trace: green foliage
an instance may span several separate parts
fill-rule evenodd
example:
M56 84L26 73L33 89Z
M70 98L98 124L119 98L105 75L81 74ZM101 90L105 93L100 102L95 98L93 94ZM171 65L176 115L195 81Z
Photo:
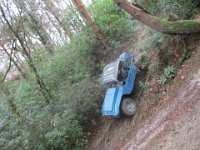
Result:
M23 119L18 117L8 109L5 96L0 98L1 103L0 108L0 127L1 131L0 142L0 149L33 149L42 150L47 149L51 150L58 149L68 150L69 149L82 150L87 149L87 142L83 124L96 124L93 118L97 115L99 115L99 111L97 103L102 97L99 88L98 84L93 76L92 78L93 71L96 71L101 62L102 50L99 42L88 28L85 28L82 32L74 37L70 44L64 45L58 49L53 56L50 56L41 49L33 53L34 64L36 65L40 75L51 93L53 98L49 105L46 105L44 99L36 82L35 76L30 72L27 79L19 82L21 83L13 82L5 85L8 89L13 91L11 97L13 97L19 111L22 117L27 119L27 121L23 121ZM99 62L93 52L98 52Z
M177 20L178 19L187 19L191 17L191 15L192 15L198 11L199 11L200 3L200 1L198 0L151 0L147 2L144 1L146 0L135 0L135 4L136 3L152 14L155 15L171 19L173 20L173 19Z
M66 29L70 27L71 25L71 28L77 32L78 32L82 29L83 25L83 21L81 21L80 16L77 12L76 8L74 7L68 7L68 8L65 13L64 18L64 24L66 27Z
M146 89L150 86L145 82L139 81L139 87L144 90L148 90Z
M34 108L41 113L32 112L35 114L30 115L29 122L23 122L15 117L17 116L12 116L8 118L1 118L1 127L3 130L1 133L0 141L0 145L1 149L11 149L9 150L16 149L42 149L40 150L47 149L51 150L56 149L78 149L82 150L87 148L87 142L85 138L83 130L79 123L75 118L77 118L70 112L65 111L58 114L58 113L53 116L47 112L43 111L43 113L40 109ZM5 111L5 113L1 115L8 116Z
M114 3L112 0L99 0L101 1L97 1L89 7L91 14L93 17L97 26L101 29L108 39L116 41L116 39L117 39L122 36L133 33L134 23L135 23L134 21L130 19L129 15L126 13L116 5Z
M165 84L168 80L163 74L158 81L159 84Z
M143 31L138 36L139 39L137 43L136 44L136 50L142 50L146 52L146 53L158 50L161 45L161 44L163 41L165 36L161 33L156 32L144 27Z
M66 111L64 111L64 113L59 114L55 114L51 121L51 123L55 128L46 134L45 135L45 139L47 142L45 146L50 150L57 149L67 149L65 150L72 149L83 150L87 148L86 141L82 130L83 130L75 116L71 113Z
M154 71L158 69L159 67L159 60L157 55L158 55L161 46L164 41L165 37L166 36L162 34L154 31L147 27L142 25L143 24L138 23L138 28L139 32L137 34L137 40L135 44L134 42L134 47L139 57L138 56L137 64L141 69L145 69L149 68L152 71Z
M137 66L141 68L142 69L144 69L148 67L150 63L150 60L148 56L149 55L143 54L137 62Z
M176 68L173 66L169 66L166 68L164 68L164 75L168 78L166 79L170 79L174 77L176 73Z
M23 149L32 150L66 150L82 150L87 149L87 143L85 131L85 125L91 124L96 126L97 122L95 117L100 112L98 104L103 98L96 76L105 64L103 58L107 52L104 49L99 41L89 27L86 27L77 14L74 8L70 8L65 15L64 24L71 27L76 32L69 44L59 46L57 51L51 56L47 54L45 49L40 49L36 51L32 52L32 57L37 68L38 72L52 96L51 102L47 105L38 85L35 78L34 74L30 71L26 80L16 81L5 84L5 88L10 91L11 95L7 97L0 93L0 149L19 150ZM126 13L110 0L99 0L88 7L97 25L103 32L112 45L119 46L118 38L133 33L134 27L142 25L135 21ZM152 66L158 66L152 58L152 53L158 53L165 36L150 29L143 26L140 33L137 36L137 41L134 46L137 52L142 52L141 56L138 62L142 69ZM184 0L185 3L181 3L181 0L161 0L157 1L152 1L151 5L144 6L151 6L146 9L153 14L157 13L161 16L169 17L168 11L182 18L186 18L197 10L191 9L199 5L198 1L190 0L188 1ZM163 74L158 82L164 84L175 76L177 69L173 66L166 67ZM15 103L20 116L14 113L8 108L8 99L12 99ZM140 81L139 86L146 91L148 84ZM33 22L34 27L31 26L36 32L35 23L40 26L39 22ZM183 12L184 8L188 10ZM192 2L190 6L188 2ZM45 39L42 40L46 43Z
M152 73L159 70L160 66L160 64L159 60L154 60L154 62L153 60L149 66L149 71Z
M165 68L164 69L164 73L163 74L158 81L159 84L164 84L168 81L174 78L176 74L176 68L172 65L173 66L169 66Z
M87 142L84 131L84 125L90 124L94 125L98 122L93 118L100 113L97 103L102 97L99 89L99 85L93 75L98 69L102 69L103 64L102 57L106 53L102 50L103 48L90 28L79 25L72 21L69 25L73 26L75 31L80 31L68 45L63 45L55 52L53 56L49 56L43 48L32 53L32 57L40 75L52 96L52 101L47 106L38 86L34 81L36 80L34 75L30 71L27 80L21 81L18 87L14 87L15 93L12 95L22 116L27 118L27 122L23 122L19 119L14 117L10 118L11 113L9 109L1 111L1 119L5 118L7 112L8 117L2 125L3 130L0 142L0 147L3 149L52 149L71 149L82 150L87 149ZM132 30L132 26L125 13L115 6L112 1L104 1L97 3L92 6L95 10L94 17L98 25L112 41L120 36L128 34ZM71 13L65 15L65 18L69 18L69 14L77 15L72 8ZM105 12L100 10L106 6ZM75 23L76 26L71 24L71 23ZM8 136L12 134L11 138Z
M103 61L101 61L99 65L100 69L103 70L106 65L107 64Z

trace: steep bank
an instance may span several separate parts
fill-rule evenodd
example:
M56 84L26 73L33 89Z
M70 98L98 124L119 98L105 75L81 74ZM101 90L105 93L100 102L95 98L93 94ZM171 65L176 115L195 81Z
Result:
M196 48L192 53L190 60L185 61L183 65L179 67L177 74L174 80L163 86L155 85L159 75L156 74L152 77L150 77L149 82L150 86L148 92L144 93L140 100L139 105L139 109L136 115L132 118L101 118L101 125L97 127L95 131L95 135L90 146L90 150L110 150L119 149L124 150L128 149L132 150L143 149L159 149L195 149L199 146L200 140L198 134L197 134L200 130L198 126L200 120L198 119L199 115L200 84L200 48Z

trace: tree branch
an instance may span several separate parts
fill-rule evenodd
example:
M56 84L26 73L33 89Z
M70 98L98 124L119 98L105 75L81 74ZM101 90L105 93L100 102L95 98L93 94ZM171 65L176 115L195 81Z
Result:
M11 52L9 60L9 66L2 80L2 82L4 82L6 77L7 77L7 75L11 68L12 62L12 58L13 50L11 48Z
M156 16L153 16L145 12L141 9L131 3L126 0L114 0L116 4L127 12L131 15L136 19L148 26L158 31L159 32L167 34L189 34L200 33L200 20L186 20L170 21L166 19L160 18Z

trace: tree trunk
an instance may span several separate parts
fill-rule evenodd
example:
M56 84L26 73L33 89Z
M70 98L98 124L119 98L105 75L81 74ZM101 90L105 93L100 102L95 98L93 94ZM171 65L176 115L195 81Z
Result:
M13 54L14 58L15 60L16 58L16 63L20 65L19 66L23 69L21 70L25 70L23 66L23 61L15 54Z
M55 28L59 34L60 36L59 40L60 38L59 42L60 44L64 44L65 40L66 42L67 37L66 33L65 35L63 35L59 25L57 25L50 15L48 11L49 10L45 10L45 15L46 15L48 19Z
M127 12L131 15L136 19L140 21L146 25L158 31L159 32L167 34L187 34L200 33L200 21L198 20L186 20L170 21L166 19L162 19L158 17L150 15L131 3L126 0L114 0L116 4Z
M12 113L16 114L19 118L24 119L20 113L19 112L17 108L17 107L13 101L10 97L10 91L9 91L5 88L4 87L2 81L0 81L0 92L4 93L2 94L4 95L8 98L7 101L8 106L12 112Z
M32 31L36 33L38 35L41 42L44 46L46 50L50 52L52 55L53 51L53 47L54 47L49 37L49 34L46 33L46 31L41 22L35 13L35 12L30 9L32 7L33 8L34 8L33 3L29 3L32 1L14 0L16 1L13 1L17 8L21 9L22 10L27 13L27 16L28 14L30 20L28 25ZM29 6L30 8L28 8Z
M47 50L51 53L53 53L53 46L50 39L49 39L48 35L42 25L39 21L37 17L33 14L29 13L29 16L31 20L31 22L30 26L33 31L35 31L35 32L39 37L41 42L44 46L46 49Z
M28 62L31 69L35 75L36 77L37 84L38 84L45 99L47 104L49 104L52 98L52 97L48 89L47 89L45 84L41 78L35 66L31 57L29 55L28 58Z
M63 19L62 20L59 16L61 15L59 15L59 11L58 10L54 4L51 0L43 0L46 6L51 13L58 22L61 27L62 27L66 34L71 40L73 36L73 34L70 30L69 27L65 26Z
M22 40L20 37L18 32L14 30L7 18L6 19L5 13L3 9L0 4L0 10L3 18L7 24L9 28L13 34L19 42L22 48L23 53L24 53L27 58L27 62L35 75L36 79L37 82L45 99L47 104L49 104L52 98L52 97L45 84L41 78L37 70L29 53L30 50L27 50L27 49L24 43L25 39Z
M75 6L75 9L73 9L74 7L73 8L74 4L70 1L69 0L66 4L68 8L72 8L69 12L69 14L65 15L68 17L66 18L71 18L68 22L76 33L77 33L81 32L84 26L86 25L85 22L81 21L84 19L82 15L81 17L79 11L77 13L77 9Z
M92 30L103 44L105 48L110 48L110 46L107 40L106 39L106 38L101 30L99 29L94 21L88 11L83 4L81 0L72 0L73 3L77 9L83 16L86 20L87 24L91 27Z
M7 50L2 44L1 46L8 57L12 59L11 60L14 65L21 74L23 77L24 78L26 78L26 76L21 68L18 64L14 59L12 56L11 57Z

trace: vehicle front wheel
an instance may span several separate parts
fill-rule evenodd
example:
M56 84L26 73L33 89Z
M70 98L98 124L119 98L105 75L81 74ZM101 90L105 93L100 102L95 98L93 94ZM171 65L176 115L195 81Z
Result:
M137 108L137 104L136 101L130 98L125 98L122 100L121 107L122 113L127 116L131 116L135 114Z

